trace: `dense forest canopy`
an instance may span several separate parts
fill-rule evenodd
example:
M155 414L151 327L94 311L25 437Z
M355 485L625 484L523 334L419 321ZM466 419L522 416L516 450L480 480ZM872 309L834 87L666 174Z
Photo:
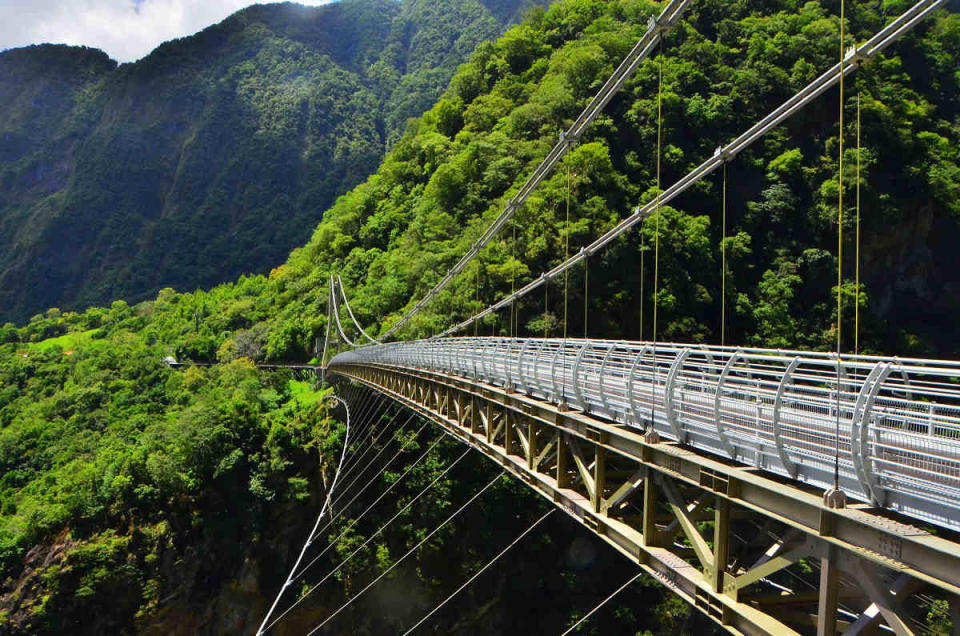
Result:
M343 275L361 323L387 325L440 278L452 262L470 246L642 32L649 5L617 2L609 8L589 3L554 9L571 12L560 27L545 27L549 12L511 31L496 44L484 44L454 78L449 91L387 157L378 174L336 202L308 244L270 277L282 295L273 322L288 331L316 332L324 308L324 277L329 269ZM950 247L957 237L958 147L957 14L945 12L848 79L845 166L847 259L844 291L852 307L856 186L855 101L861 100L862 348L867 351L952 357L960 353L960 334L956 329L958 253ZM838 169L837 90L832 90L733 161L728 168L727 287L731 343L781 347L825 348L834 340ZM815 3L705 3L669 36L664 54L662 185L667 187L835 62L838 28L830 7ZM597 123L505 231L408 330L408 335L431 335L561 261L565 236L575 251L622 218L635 204L655 196L658 63L649 59ZM681 341L719 341L721 176L704 181L661 212L660 337ZM591 260L589 297L592 335L649 339L653 325L639 315L642 299L650 313L653 267L647 267L641 280L640 253L650 265L655 219ZM906 4L887 2L852 4L849 14L849 44L864 40ZM530 299L520 308L522 333L541 333L544 309L540 299ZM582 325L582 271L571 284L571 324ZM556 317L563 290L551 287L546 314ZM503 333L509 326L505 315L486 328ZM571 223L564 222L569 197Z
M167 286L188 290L233 280L242 273L267 272L307 239L324 210L338 197L374 172L386 149L403 133L408 119L419 115L436 101L456 68L480 42L499 34L535 1L531 0L429 2L422 0L345 0L316 8L287 3L252 6L197 34L164 44L140 61L118 66L98 50L58 45L34 46L0 53L0 320L24 320L51 306L75 310L120 299L138 303Z
M0 327L0 558L7 577L2 604L11 631L56 631L97 603L108 626L156 625L206 599L256 580L275 590L298 534L268 537L281 515L297 509L307 519L319 504L319 474L330 474L329 449L336 448L342 428L315 391L282 374L257 373L248 360L309 360L326 325L327 276L341 275L358 319L375 333L390 325L463 255L643 32L659 6L646 0L566 0L534 12L500 39L479 45L435 105L397 139L376 173L332 204L308 241L270 272L189 294L163 288L154 300L71 312L50 309L24 324ZM819 349L832 347L835 325L839 92L833 89L727 166L727 232L720 231L722 175L707 180L660 211L659 337L688 342L719 342L721 240L727 242L728 344ZM856 99L861 103L862 351L955 358L960 354L957 238L960 206L960 16L952 4L847 79L844 178L847 223L855 219ZM837 61L838 2L701 0L668 36L663 51L662 185L669 185ZM401 333L405 338L434 334L560 261L566 237L575 251L656 193L658 58L649 59L506 231ZM590 337L650 338L654 223L649 222L590 259L588 305ZM443 598L481 558L470 549L444 551L464 560L442 574L435 559L417 563L405 583L425 598ZM555 284L519 306L518 335L557 332L564 290ZM849 44L862 41L909 4L908 0L847 3ZM414 518L369 554L345 584L363 584L440 513L432 511L423 524ZM478 596L462 607L465 629L484 616L487 601L504 613L521 606L524 598L504 593L495 601ZM582 334L585 280L579 269L569 284L570 333ZM512 497L533 498L507 488L493 503L508 538L529 522L506 514ZM682 610L661 605L642 629L677 630ZM843 293L853 303L853 225L848 227ZM538 591L556 571L556 561L525 563ZM224 364L180 372L162 365L165 356ZM331 589L304 611L304 625L343 596ZM463 500L463 481L450 480L437 505ZM483 333L510 333L510 321L502 315L480 327ZM349 618L366 629L372 619L360 604ZM440 454L422 476L436 475L447 456ZM476 464L476 485L491 468ZM226 619L211 609L207 626ZM87 65L109 64L91 52ZM436 550L459 539L444 535ZM594 574L576 571L580 584Z

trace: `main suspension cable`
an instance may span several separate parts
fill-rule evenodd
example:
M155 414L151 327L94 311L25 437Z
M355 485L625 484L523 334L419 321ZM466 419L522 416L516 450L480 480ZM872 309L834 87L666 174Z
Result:
M491 559L465 582L436 606L409 629L404 632L403 636L408 636L418 627L426 621L457 595L467 587L528 534L532 531L542 522L554 512L558 509L552 508L534 522L496 555Z
M337 286L339 287L341 297L345 307L351 320L358 331L362 335L372 344L382 344L382 342L370 336L362 327L354 315L347 299L341 278L338 274L336 277Z
M355 342L347 336L340 319L339 310L339 304L337 300L337 295L333 289L335 284L333 275L331 274L330 278L331 296L333 307L333 314L339 337L349 346L353 348L358 348L368 345L363 345Z
M320 361L321 370L321 388L326 385L326 355L328 347L330 332L330 324L332 320L332 313L333 309L332 302L332 285L328 287L328 297L327 301L328 313L325 329L324 340Z
M408 557L422 546L435 534L461 513L490 488L507 473L503 470L478 491L459 508L436 527L412 548L392 564L359 592L348 600L306 635L311 636L377 583L381 580Z

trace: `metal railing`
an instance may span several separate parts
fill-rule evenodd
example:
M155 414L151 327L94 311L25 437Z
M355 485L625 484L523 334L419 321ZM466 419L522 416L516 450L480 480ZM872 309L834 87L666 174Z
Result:
M339 354L330 363L331 370L343 364L376 364L416 368L473 379L574 408L594 416L657 433L675 441L819 487L833 487L835 458L839 456L839 484L848 496L953 529L960 529L960 363L949 361L852 356L810 352L621 341L568 339L452 338L379 345Z

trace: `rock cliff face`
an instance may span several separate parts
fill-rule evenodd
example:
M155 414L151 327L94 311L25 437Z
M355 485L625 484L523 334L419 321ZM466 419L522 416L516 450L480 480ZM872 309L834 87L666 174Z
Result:
M78 308L119 298L140 301L165 286L190 289L230 280L242 273L266 271L282 262L292 248L303 243L332 201L375 171L387 146L402 133L408 118L418 116L437 99L453 72L478 43L495 36L535 2L531 0L480 1L347 0L316 8L287 4L253 6L196 35L164 44L139 62L118 66L99 50L43 45L0 53L0 320L23 320L50 307Z

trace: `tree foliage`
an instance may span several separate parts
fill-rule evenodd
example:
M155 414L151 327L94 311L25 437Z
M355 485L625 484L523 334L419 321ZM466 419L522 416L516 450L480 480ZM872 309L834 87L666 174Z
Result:
M70 546L27 612L31 626L53 629L66 597L99 598L122 588L139 597L117 605L154 612L171 584L151 558L189 546L215 547L210 558L220 558L237 537L255 535L270 505L310 500L310 448L336 448L338 425L281 375L258 374L249 361L306 361L326 329L327 278L340 274L357 317L374 335L393 325L475 242L642 33L659 6L645 0L566 0L532 13L500 40L479 45L431 109L405 127L375 173L331 204L307 242L269 273L186 294L162 287L154 300L75 311L63 304L0 330L0 558L13 582L25 571L34 547ZM838 92L834 89L727 165L727 226L721 224L723 184L719 173L675 199L571 273L567 289L559 279L519 304L516 322L501 314L478 327L479 333L560 334L566 299L569 334L601 337L647 339L653 337L652 305L658 302L657 338L691 342L719 342L721 287L726 280L727 344L822 349L833 347L837 330ZM839 29L832 7L819 2L703 0L668 34L662 57L663 89L658 98L661 59L650 58L498 237L401 332L406 338L432 335L541 274L592 240L663 190L835 62ZM960 19L941 11L848 80L844 167L844 346L851 349L854 302L861 306L860 349L887 354L956 357L959 351L957 170L960 162ZM474 466L465 478L443 482L434 503L404 517L399 532L377 540L341 578L347 589L357 589L421 537L482 470ZM239 86L259 115L248 137L266 146L285 136L303 84L291 77L290 94L265 92L238 64L223 99ZM452 535L441 537L408 574L419 590L445 590L442 571L469 572L470 550L443 552ZM848 14L850 42L862 41L896 13L902 3L855 3ZM857 156L853 126L857 93L861 104L862 285L858 295L853 276ZM443 461L432 457L397 498L403 500L439 474ZM683 614L668 604L652 612L660 629L685 629ZM224 364L177 373L160 363L165 356ZM280 69L299 53L298 44L285 43L267 56ZM351 528L336 549L341 553L361 545L369 529ZM403 83L389 63L372 63L378 81ZM209 206L205 223L227 210L226 189ZM477 523L470 536L489 543L490 524ZM350 93L350 76L335 75L330 88ZM245 512L227 522L217 512L235 504ZM337 141L341 159L353 153L349 135ZM181 43L156 58L179 65L190 56L170 57ZM297 201L276 199L274 209L288 212ZM727 271L721 272L721 245L726 246ZM370 98L351 113L381 102ZM931 624L947 620L931 610Z
M22 320L50 305L74 310L120 298L139 303L163 288L194 289L232 280L243 274L268 271L306 240L322 214L336 199L374 172L385 151L404 132L408 119L419 115L437 100L456 68L479 43L498 34L535 0L502 1L495 15L478 0L435 1L345 0L318 8L289 3L251 6L194 36L163 44L142 60L118 66L98 50L43 44L0 54L0 320Z

